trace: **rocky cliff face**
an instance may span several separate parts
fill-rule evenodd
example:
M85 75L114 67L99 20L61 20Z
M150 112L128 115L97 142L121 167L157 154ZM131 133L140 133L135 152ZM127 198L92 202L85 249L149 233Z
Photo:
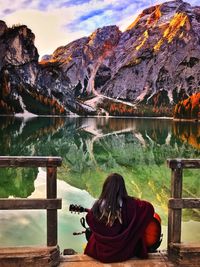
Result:
M108 67L111 69L111 78L101 90L106 95L131 101L156 105L156 106L173 104L186 95L189 95L200 90L200 7L192 7L188 4L181 1L172 1L146 9L140 14L136 20L122 35L119 43L109 61Z
M0 103L0 108L2 112L10 113L14 112L18 112L22 111L22 100L18 91L19 87L24 84L34 84L36 76L38 71L36 66L38 59L38 55L37 50L33 44L35 36L26 26L16 26L11 29L7 28L6 24L2 21L0 21L0 52L1 50L0 59L0 83L1 89L0 94L1 98Z
M36 48L34 45L34 34L25 25L15 26L8 28L4 22L0 21L0 92L0 113L7 114L29 112L37 114L54 114L63 115L72 112L80 114L95 114L95 110L88 106L76 101L70 82L64 75L60 66L57 62L52 62L47 65L38 63L38 53Z
M61 70L65 77L65 79L69 81L70 87L74 93L75 96L88 96L94 94L96 89L95 83L95 79L97 75L97 71L103 70L104 66L115 49L121 37L121 33L117 26L107 26L97 30L88 37L82 38L71 43L65 46L57 48L52 56L48 57L46 61L45 59L39 64L43 64L49 67L49 64L58 64ZM101 83L104 84L107 80L111 78L109 74L107 78L106 75L102 75Z
M46 114L65 114L71 112L82 114L97 114L102 107L107 112L113 115L117 114L140 115L172 115L172 108L180 100L200 91L200 7L191 7L188 3L178 0L148 8L142 12L123 34L116 26L109 26L98 29L88 37L81 38L65 46L59 47L52 55L44 57L42 61L38 63L38 54L34 44L34 34L25 26L19 26L9 30L4 22L0 21L0 64L1 78L0 83L1 93L0 112L20 112L25 109L33 113ZM121 111L116 113L120 106Z

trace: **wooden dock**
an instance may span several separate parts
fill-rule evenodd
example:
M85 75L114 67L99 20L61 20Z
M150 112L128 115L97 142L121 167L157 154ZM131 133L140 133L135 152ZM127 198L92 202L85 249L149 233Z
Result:
M13 248L0 248L0 267L177 267L175 266L183 267L200 267L199 247L189 250L190 254L189 258L184 258L184 254L181 262L173 261L169 260L168 256L167 251L158 251L157 253L153 253L149 254L149 258L147 259L132 258L132 259L123 262L115 263L102 263L91 258L86 255L81 254L62 256L64 255L60 255L59 249L56 247L17 247ZM174 259L177 260L178 256Z
M136 258L131 259L124 262L107 264L101 263L85 255L80 254L61 256L57 240L57 210L62 207L62 199L57 198L57 188L56 184L57 176L57 168L61 165L62 159L58 157L4 157L0 156L0 167L47 167L47 187L46 198L42 199L0 199L0 210L23 209L45 209L47 212L47 245L44 247L28 247L0 248L0 267L88 267L164 267L173 267L177 266L186 267L200 267L200 243L196 244L183 244L181 241L181 230L182 208L196 208L200 209L200 198L192 199L182 198L183 169L188 168L200 169L200 159L175 159L167 161L169 167L172 171L171 184L171 197L168 203L168 246L167 251L159 251L156 253L149 254L149 258L143 260Z
M155 253L149 254L149 259L143 259L134 258L123 262L117 263L102 263L94 260L86 255L76 254L78 255L61 256L60 260L61 260L59 267L173 267L177 266L168 260L167 256L166 251Z

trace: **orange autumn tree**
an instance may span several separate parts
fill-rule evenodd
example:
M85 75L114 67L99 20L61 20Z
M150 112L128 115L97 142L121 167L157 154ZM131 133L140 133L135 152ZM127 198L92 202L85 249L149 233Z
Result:
M109 114L112 115L119 115L117 116L124 115L130 116L133 115L135 112L135 108L122 103L111 103L108 109Z
M174 113L174 118L185 119L195 119L199 120L200 118L200 92L197 93L192 95L186 99L185 99L181 101L175 106Z

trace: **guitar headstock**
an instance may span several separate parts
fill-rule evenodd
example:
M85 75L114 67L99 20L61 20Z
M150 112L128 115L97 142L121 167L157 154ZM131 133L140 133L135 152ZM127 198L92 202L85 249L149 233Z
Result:
M69 211L76 213L88 212L86 211L89 211L83 207L79 205L74 204L70 204L69 209Z

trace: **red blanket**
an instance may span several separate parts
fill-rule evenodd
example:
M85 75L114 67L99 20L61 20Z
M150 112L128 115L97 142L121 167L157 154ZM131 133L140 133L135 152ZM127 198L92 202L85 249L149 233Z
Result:
M103 223L95 218L91 210L88 213L86 217L87 222L93 233L85 249L84 253L102 262L108 263L111 262L118 262L123 261L135 256L142 258L147 258L147 249L143 237L145 228L148 224L152 218L154 213L154 209L152 205L148 202L129 197L123 201L122 214L123 224L120 224L118 220L116 220L112 227L107 226Z

